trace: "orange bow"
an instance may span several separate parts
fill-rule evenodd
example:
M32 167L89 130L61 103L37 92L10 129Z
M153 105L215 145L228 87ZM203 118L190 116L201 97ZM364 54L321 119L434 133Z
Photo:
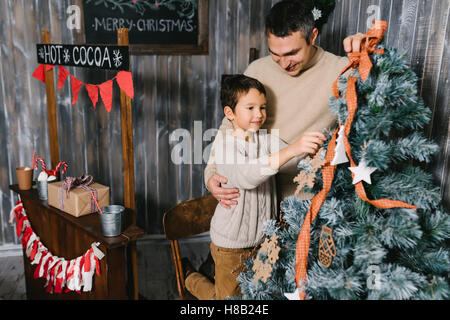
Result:
M334 133L329 143L325 160L325 164L322 169L323 187L321 191L312 198L310 207L306 215L297 241L296 252L295 278L299 291L300 299L304 300L306 296L303 286L306 282L308 253L310 245L310 236L311 226L327 196L333 182L336 166L331 164L334 157L334 152L336 145L336 139L339 128L337 128ZM350 68L358 68L362 81L366 80L372 67L369 55L375 53L380 54L384 53L384 50L376 50L375 47L382 39L387 28L387 23L383 21L376 21L373 28L362 38L361 47L361 52L349 54L350 63L340 74L333 84L333 92L335 97L339 99L339 93L337 85L340 76ZM351 156L351 146L347 137L350 131L354 116L357 109L356 78L350 76L347 81L347 85L346 96L348 112L348 119L345 125L345 131L344 140L345 150L352 167L356 166ZM362 181L355 184L355 188L356 192L361 199L379 208L387 209L400 207L413 209L417 209L416 206L399 201L387 199L372 200L368 200Z
M348 69L352 68L354 69L358 68L362 82L366 81L367 78L373 65L370 59L369 55L374 54L372 53L383 54L385 49L375 49L376 45L381 42L388 25L386 21L373 21L373 28L366 33L361 40L361 47L360 52L352 52L348 54L350 62L341 72L334 83L332 87L334 96L339 99L339 93L337 85L339 79L341 75L345 73Z

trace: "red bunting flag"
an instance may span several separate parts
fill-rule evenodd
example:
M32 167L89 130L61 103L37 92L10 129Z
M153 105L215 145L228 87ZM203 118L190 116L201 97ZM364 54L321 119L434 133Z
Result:
M32 75L32 76L45 83L45 66L46 65L40 64L35 70Z
M76 102L78 97L78 93L83 83L72 75L71 76L71 86L73 95L72 104L73 106Z
M115 78L121 90L129 97L133 100L134 94L134 89L131 71L119 71L115 77L98 85L86 84L79 80L69 73L69 71L59 64L58 89L62 88L68 76L71 75L71 87L73 96L72 101L72 106L77 102L79 91L84 83L84 85L93 104L94 110L98 101L98 93L100 90L100 95L107 111L110 112L112 107L112 95L113 81ZM40 64L33 73L32 76L45 83L45 72L53 69L56 65L48 65Z
M99 85L98 85L100 93L101 98L107 111L110 112L112 107L112 92L113 80L109 80L105 82Z
M128 97L129 96L132 100L134 96L134 91L132 77L131 72L127 71L119 71L116 76L116 79L119 86L125 93Z
M60 65L59 68L58 85L58 89L61 89L63 87L64 83L66 80L69 74L69 73L64 67Z
M85 86L88 92L88 94L92 102L94 110L95 110L96 104L98 100L98 89L97 85L85 84Z

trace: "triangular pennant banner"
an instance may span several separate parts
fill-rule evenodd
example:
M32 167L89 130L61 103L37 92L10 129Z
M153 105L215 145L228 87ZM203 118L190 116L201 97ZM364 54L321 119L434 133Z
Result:
M132 77L131 72L127 71L119 71L116 76L116 79L119 86L125 93L128 97L129 96L132 100L134 96L134 91Z
M112 95L113 79L107 81L99 85L85 84L70 74L68 70L63 67L64 66L59 65L58 85L58 89L62 88L68 76L71 75L71 88L73 96L72 99L72 106L77 102L79 91L83 84L84 84L91 100L92 101L94 110L98 101L98 92L100 89L100 95L107 111L110 112L112 107ZM134 89L131 71L119 71L115 77L116 80L121 90L129 97L133 100L134 94ZM56 65L50 65L40 64L33 73L32 76L45 83L45 72L53 69Z
M58 85L58 89L61 89L63 87L64 83L66 80L69 74L69 73L64 67L60 65L59 68Z
M72 75L71 76L71 86L73 95L72 104L73 105L76 103L78 95L78 93L83 83Z
M99 85L98 85L100 93L101 98L104 104L107 111L110 112L112 107L112 90L113 80L109 80L105 82Z
M45 83L45 66L42 64L40 64L35 70L32 75L32 76Z
M85 84L85 86L88 92L88 94L92 102L94 110L95 110L96 104L98 100L98 87L97 85Z

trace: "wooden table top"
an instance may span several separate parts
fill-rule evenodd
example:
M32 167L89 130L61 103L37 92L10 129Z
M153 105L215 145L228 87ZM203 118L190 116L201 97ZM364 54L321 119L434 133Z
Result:
M51 214L58 215L68 223L82 229L98 240L104 245L109 248L125 246L131 241L134 241L146 235L144 231L137 226L126 222L125 230L121 235L114 237L104 237L102 234L100 219L98 212L78 217L73 216L52 206L49 206L47 200L41 200L39 199L37 190L34 183L32 189L28 190L19 190L17 183L8 187L21 196L19 197L24 198L41 205L46 208L50 215ZM134 211L125 207L125 217L129 217L125 221L131 221L131 217Z

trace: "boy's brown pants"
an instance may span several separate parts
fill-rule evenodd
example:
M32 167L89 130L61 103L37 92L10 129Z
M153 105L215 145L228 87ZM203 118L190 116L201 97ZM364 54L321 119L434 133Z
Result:
M219 300L223 300L229 296L240 296L241 294L239 283L236 278L244 269L244 263L250 256L254 256L255 252L254 248L234 249L218 247L211 242L210 248L212 257L215 263L215 285L205 276L197 272L192 273L186 278L185 283L186 287L189 292L200 300L210 300L214 299Z

